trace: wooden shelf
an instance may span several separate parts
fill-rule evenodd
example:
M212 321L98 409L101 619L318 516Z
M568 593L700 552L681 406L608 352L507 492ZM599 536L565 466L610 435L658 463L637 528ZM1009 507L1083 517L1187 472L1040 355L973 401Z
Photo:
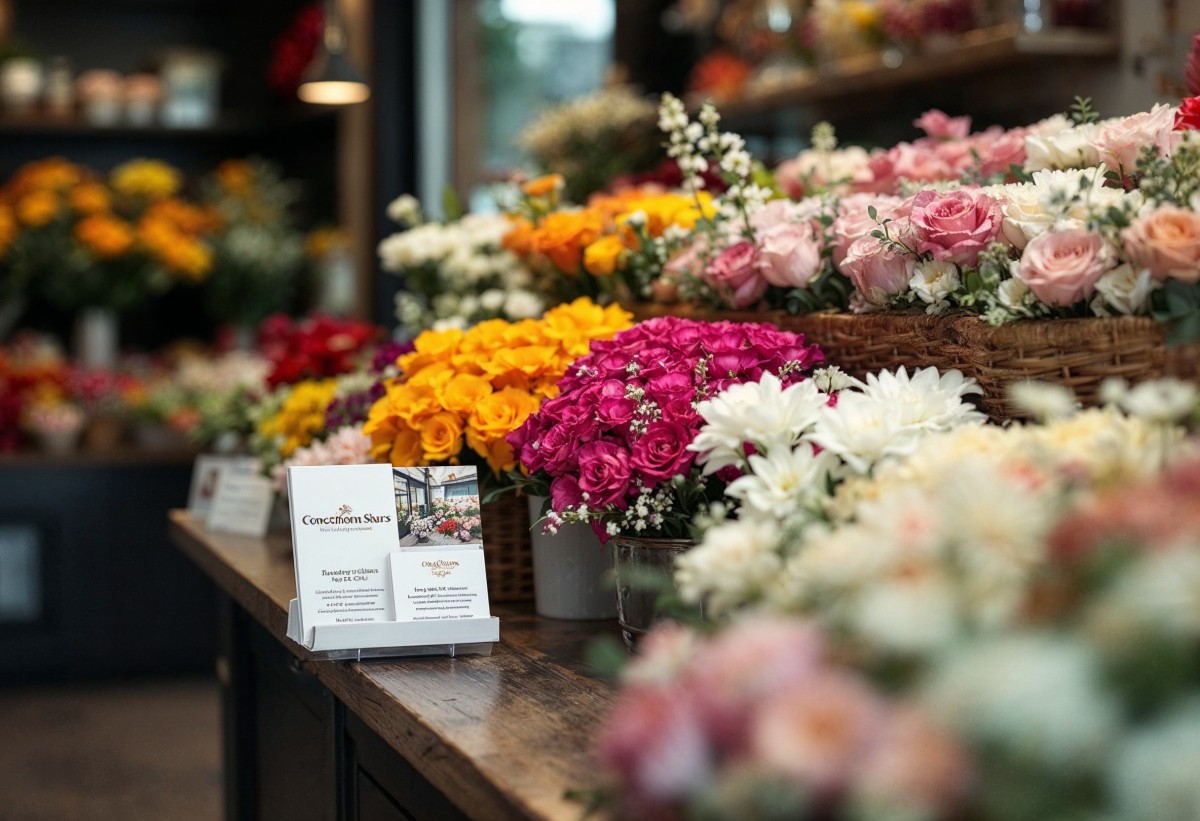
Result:
M218 138L248 136L333 121L336 113L327 108L298 108L266 113L223 112L213 125L201 127L173 127L156 124L137 126L122 123L112 126L98 126L77 117L55 117L40 113L20 114L8 113L0 114L0 138L7 136L76 137L90 139L194 139L198 137Z
M842 61L829 71L798 69L772 82L752 83L740 97L718 102L723 118L736 119L758 115L772 110L830 101L838 98L870 94L903 87L952 79L961 75L984 72L1044 57L1104 58L1119 54L1119 39L1107 33L1065 30L1036 35L1018 33L1013 25L1004 25L970 32L955 40L954 45L905 58L897 65L887 66L883 53L876 53Z

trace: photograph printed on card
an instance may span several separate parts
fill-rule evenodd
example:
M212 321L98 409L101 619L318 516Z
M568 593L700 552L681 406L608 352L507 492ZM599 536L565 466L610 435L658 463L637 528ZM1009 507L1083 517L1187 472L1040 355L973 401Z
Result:
M482 525L477 467L473 466L430 466L426 467L393 467L393 478L401 549L431 549L476 546L482 547Z

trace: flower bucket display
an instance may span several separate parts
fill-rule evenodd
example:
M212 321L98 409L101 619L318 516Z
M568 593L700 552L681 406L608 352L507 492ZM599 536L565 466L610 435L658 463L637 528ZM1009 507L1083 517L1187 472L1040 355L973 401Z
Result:
M561 527L556 534L544 533L539 521L546 497L528 496L528 502L531 530L536 613L553 618L577 620L610 619L617 615L617 602L613 592L613 576L614 560L612 542L601 546L598 536L587 526L580 524Z
M676 560L696 545L692 539L658 539L629 536L617 536L612 541L616 565L618 619L624 640L630 650L636 649L638 642L662 616L658 604L663 589L655 580L661 580L669 584L673 575Z
M74 351L76 359L82 367L94 369L111 369L116 366L119 352L119 323L117 313L111 309L102 307L91 307L80 310L76 317L74 336Z

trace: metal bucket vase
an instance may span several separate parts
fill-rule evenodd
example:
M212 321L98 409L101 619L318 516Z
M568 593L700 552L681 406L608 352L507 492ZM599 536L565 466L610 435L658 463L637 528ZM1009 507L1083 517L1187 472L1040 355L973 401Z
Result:
M617 606L612 579L614 562L611 542L602 546L594 532L587 525L577 524L564 526L555 534L545 534L539 520L545 497L530 496L528 500L531 528L536 612L540 615L552 618L576 620L611 619L617 615Z
M662 584L656 587L644 583L653 580L673 579L675 559L696 545L696 541L685 539L661 539L626 536L616 536L609 542L614 546L616 561L618 619L626 645L633 651L638 642L661 616L658 605Z

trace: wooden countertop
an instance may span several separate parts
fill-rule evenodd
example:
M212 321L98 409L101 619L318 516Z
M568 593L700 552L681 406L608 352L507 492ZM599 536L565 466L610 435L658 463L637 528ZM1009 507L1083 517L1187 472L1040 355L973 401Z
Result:
M583 805L564 799L565 790L589 786L597 774L586 748L594 729L614 700L613 687L590 676L581 659L587 642L598 635L617 635L615 622L564 622L535 616L530 606L494 606L493 613L501 618L501 639L490 657L439 658L360 662L301 662L338 698L464 812L479 818L579 819ZM296 594L288 536L270 535L265 540L206 532L182 510L170 512L171 535L183 551L224 591L299 657L302 649L284 638L287 602Z

